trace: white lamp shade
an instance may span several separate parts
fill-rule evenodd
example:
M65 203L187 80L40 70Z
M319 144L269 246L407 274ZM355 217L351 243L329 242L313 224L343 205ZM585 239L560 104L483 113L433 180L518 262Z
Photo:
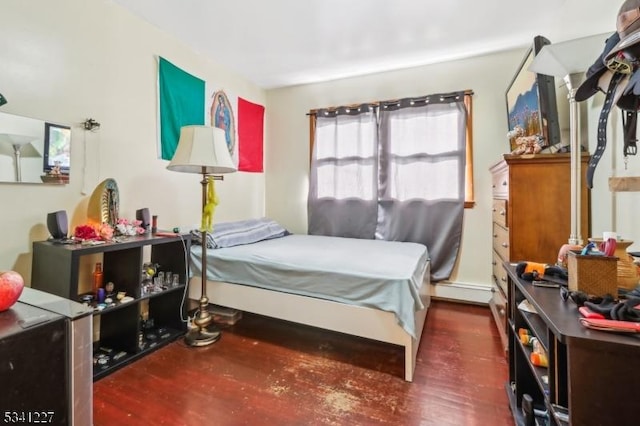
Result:
M546 45L545 44L534 58L528 70L535 73L565 78L565 76L577 73L583 73L601 54L606 39L612 33L607 33Z
M230 156L226 142L225 133L222 129L208 126L191 125L182 127L180 132L180 136L177 149L167 169L172 171L203 174L222 174L235 172L236 168Z
M31 142L35 141L39 138L33 136L10 134L2 133L0 136L0 154L13 155L17 152L19 153L21 157L42 157L41 153L35 148Z

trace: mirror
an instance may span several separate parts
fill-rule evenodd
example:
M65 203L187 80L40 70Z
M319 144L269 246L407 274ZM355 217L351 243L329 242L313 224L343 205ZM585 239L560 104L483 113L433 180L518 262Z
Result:
M41 120L0 112L0 182L39 183L52 183L63 184L68 183L70 170L71 131L69 126L46 122Z

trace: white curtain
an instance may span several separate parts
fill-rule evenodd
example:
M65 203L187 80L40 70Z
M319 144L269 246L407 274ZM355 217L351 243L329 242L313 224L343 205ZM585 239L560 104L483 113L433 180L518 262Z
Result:
M425 244L430 252L432 280L437 281L449 278L458 254L461 239L465 192L466 133L466 109L464 103L464 94L460 92L383 103L378 107L364 106L317 112L315 140L312 161L308 209L309 217L309 234L417 242Z

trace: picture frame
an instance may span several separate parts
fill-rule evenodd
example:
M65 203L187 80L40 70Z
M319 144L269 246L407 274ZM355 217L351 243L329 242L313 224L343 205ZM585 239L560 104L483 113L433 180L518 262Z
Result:
M532 152L538 152L543 149L560 143L560 132L555 87L555 80L553 76L538 74L528 70L535 56L539 53L543 46L550 44L549 40L542 36L536 36L531 46L527 51L505 93L508 125L508 134L510 152L516 152L522 149L523 143L537 144L535 148L531 146Z
M236 132L233 105L230 101L227 95L222 89L214 93L212 97L213 101L209 112L210 114L210 118L211 126L222 129L225 133L225 137L230 156L234 159L236 140Z
M63 174L68 174L70 169L71 157L71 127L47 122L45 122L44 142L43 167L45 173L49 173L56 167L58 167L58 171Z

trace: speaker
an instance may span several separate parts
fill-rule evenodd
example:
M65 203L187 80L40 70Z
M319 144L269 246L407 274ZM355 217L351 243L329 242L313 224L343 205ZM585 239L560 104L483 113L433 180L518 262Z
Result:
M53 239L57 240L66 239L68 232L68 220L66 211L62 210L54 212L47 214L47 227Z
M142 223L141 222L141 227L148 231L150 226L151 220L150 212L148 208L141 208L143 209L136 210L136 220L140 220Z

